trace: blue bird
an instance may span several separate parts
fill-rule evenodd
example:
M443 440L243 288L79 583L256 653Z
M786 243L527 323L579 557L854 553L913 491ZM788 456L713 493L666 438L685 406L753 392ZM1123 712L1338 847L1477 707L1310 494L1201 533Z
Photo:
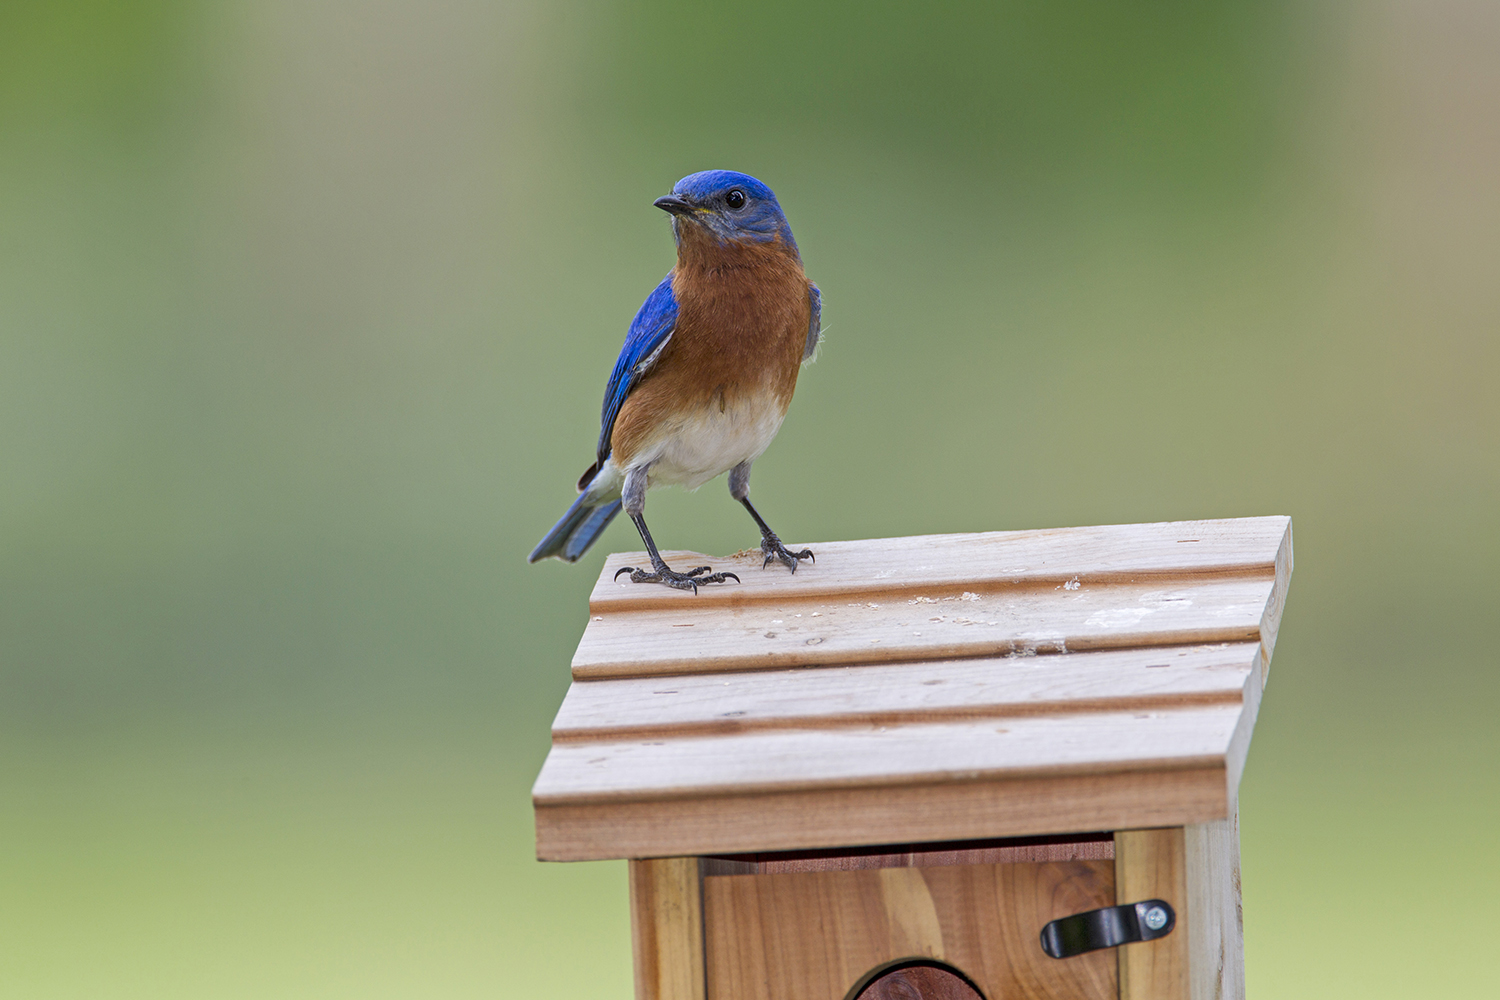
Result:
M643 516L647 489L660 485L680 485L693 489L727 471L730 495L746 507L762 534L763 568L775 559L795 572L801 559L814 559L811 550L789 551L749 501L751 464L767 449L784 420L802 364L812 358L820 341L821 291L806 278L797 245L776 197L764 183L742 173L714 169L686 176L654 204L671 215L678 263L648 297L632 323L605 390L596 459L576 484L581 495L529 555L530 562L553 556L575 562L623 508L635 524L651 560L651 570L626 566L631 580L697 592L698 585L740 578L705 566L682 572L671 569L661 557Z

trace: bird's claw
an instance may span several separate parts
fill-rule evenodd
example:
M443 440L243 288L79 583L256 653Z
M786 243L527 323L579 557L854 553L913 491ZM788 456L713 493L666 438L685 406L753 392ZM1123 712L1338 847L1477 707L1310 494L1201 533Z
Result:
M773 534L764 536L761 545L761 550L764 556L763 569L767 567L773 560L778 561L789 568L794 574L800 561L805 559L815 563L814 553L809 549L804 549L799 552L794 552L786 548L779 538Z
M711 566L700 566L686 572L677 572L663 565L660 569L650 572L634 567L623 567L616 572L614 579L628 573L633 583L658 583L680 590L691 590L696 595L698 584L723 583L732 578L737 584L741 581L733 572L713 572Z

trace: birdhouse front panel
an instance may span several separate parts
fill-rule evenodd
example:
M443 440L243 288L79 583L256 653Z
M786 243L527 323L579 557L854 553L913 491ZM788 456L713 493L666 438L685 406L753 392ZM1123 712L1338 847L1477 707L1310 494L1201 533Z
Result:
M901 962L929 959L960 970L990 997L1051 995L1100 998L1117 996L1116 957L1103 949L1060 964L1033 946L1038 929L1057 917L1115 905L1113 859L1033 862L970 863L959 859L947 864L739 875L708 875L702 882L707 997L725 1000L841 1000L873 971Z

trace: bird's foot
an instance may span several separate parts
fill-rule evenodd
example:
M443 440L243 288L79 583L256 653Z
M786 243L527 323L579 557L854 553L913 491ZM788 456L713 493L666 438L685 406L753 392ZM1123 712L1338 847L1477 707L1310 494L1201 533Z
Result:
M623 567L615 573L615 579L629 572L631 581L635 583L659 583L679 590L692 590L696 595L698 584L723 583L732 578L738 584L740 581L737 575L731 572L713 572L711 566L700 566L686 572L673 571L663 563L653 571L649 572L635 567Z
M773 533L764 535L760 548L764 556L763 569L767 567L773 560L778 561L789 568L794 574L800 561L805 559L815 562L814 553L809 549L804 549L799 552L794 552L786 548L779 538Z

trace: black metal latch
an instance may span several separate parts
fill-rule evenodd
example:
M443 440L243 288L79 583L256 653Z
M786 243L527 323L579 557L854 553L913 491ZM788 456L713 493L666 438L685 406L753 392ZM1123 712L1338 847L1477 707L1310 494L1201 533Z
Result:
M1089 951L1160 938L1171 932L1175 925L1175 912L1169 903L1154 899L1076 914L1052 921L1042 929L1040 937L1043 950L1054 959L1063 959Z

